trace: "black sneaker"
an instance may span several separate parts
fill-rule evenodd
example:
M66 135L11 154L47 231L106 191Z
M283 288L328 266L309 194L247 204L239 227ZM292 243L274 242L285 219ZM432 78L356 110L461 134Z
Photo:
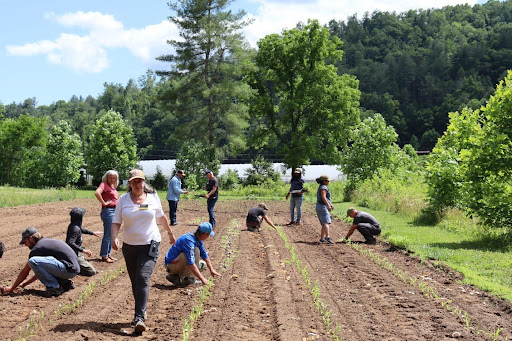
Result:
M75 289L75 287L72 281L71 280L67 280L67 282L62 285L63 291L66 292L70 290Z
M321 239L320 238L319 243L326 243L326 240L325 239Z
M181 283L180 284L180 279L179 275L175 274L168 274L166 277L167 280L175 285L175 286L179 286Z
M331 244L335 244L330 237L326 237L325 240L326 243Z
M57 288L47 288L47 290L42 292L41 295L42 296L47 298L60 296L64 291L64 289L60 286Z
M378 242L376 240L375 238L371 240L365 240L364 244L365 242L365 244L374 245Z

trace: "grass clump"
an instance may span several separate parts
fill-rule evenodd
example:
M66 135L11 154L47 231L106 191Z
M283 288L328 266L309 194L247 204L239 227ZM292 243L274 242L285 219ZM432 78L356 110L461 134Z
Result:
M63 188L59 189L53 188L43 189L45 190L37 189L23 188L7 186L0 186L0 208L42 203L59 201L63 201L81 198L94 198L94 195L92 191L79 190L70 188L70 189Z

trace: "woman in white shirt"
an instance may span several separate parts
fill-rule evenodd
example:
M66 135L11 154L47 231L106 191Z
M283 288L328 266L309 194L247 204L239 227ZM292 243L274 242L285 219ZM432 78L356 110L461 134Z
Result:
M168 233L171 244L175 243L175 238L170 227L169 222L162 209L161 203L156 191L145 183L145 174L140 170L131 170L129 174L129 191L118 200L112 224L112 237L114 250L120 249L120 243L117 237L122 223L124 223L124 230L122 250L131 282L135 301L135 312L132 324L135 328L135 333L141 333L146 330L145 320L147 304L149 296L149 287L150 279L158 257L161 238L158 225L162 225Z

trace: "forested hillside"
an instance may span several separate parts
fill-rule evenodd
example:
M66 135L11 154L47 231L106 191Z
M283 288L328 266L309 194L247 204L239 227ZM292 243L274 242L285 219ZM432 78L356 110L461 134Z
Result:
M483 5L460 5L436 9L413 11L398 14L381 12L367 13L361 18L352 15L346 22L332 20L329 25L330 33L337 36L344 42L344 58L338 67L340 73L354 74L360 80L361 100L364 116L364 109L381 113L389 124L393 125L399 135L400 144L410 143L416 148L431 149L440 135L446 130L449 112L460 110L464 107L479 108L494 90L498 82L505 77L507 69L512 69L512 1L490 1Z
M432 10L411 11L403 13L390 13L376 12L359 16L354 15L344 22L334 18L328 25L329 32L343 40L344 55L341 62L337 63L338 74L354 74L359 81L362 120L376 112L381 113L387 123L394 126L399 136L400 146L409 143L418 149L431 149L448 124L448 112L459 110L466 106L477 108L490 96L499 80L504 78L507 69L512 69L512 0L503 2L491 1L485 4L473 6L463 5ZM151 70L137 80L131 80L125 85L105 82L104 91L96 97L79 98L75 96L68 101L59 100L49 105L37 106L37 98L28 98L23 103L0 104L0 121L6 118L17 118L25 114L37 117L48 116L49 128L61 120L69 121L72 131L77 133L85 144L95 121L110 109L120 113L126 122L132 127L136 139L139 157L149 159L174 157L183 143L182 136L174 133L186 119L177 115L178 107L165 100L165 95L174 82L170 77L159 78ZM267 148L265 152L272 153L276 151ZM235 157L226 153L223 157Z

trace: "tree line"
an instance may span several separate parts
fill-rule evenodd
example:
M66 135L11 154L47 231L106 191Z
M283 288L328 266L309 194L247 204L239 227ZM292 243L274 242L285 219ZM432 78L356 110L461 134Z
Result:
M315 20L297 24L296 28L267 36L259 41L257 51L249 48L240 30L249 23L243 10L233 13L227 0L181 0L169 3L172 13L170 19L179 27L181 39L169 41L176 53L157 58L170 64L167 70L148 71L137 80L130 80L126 85L105 83L103 93L96 97L74 97L39 107L35 98L26 99L23 103L0 104L0 139L7 143L2 145L1 165L10 167L0 177L0 184L44 186L48 184L43 166L35 167L57 146L62 147L65 143L52 141L58 137L69 141L69 147L77 157L74 164L85 162L96 176L110 167L93 159L97 155L119 149L119 143L124 143L127 160L116 160L122 167L111 167L122 171L139 159L178 158L178 165L192 167L198 174L203 166L216 170L221 160L244 153L259 155L267 153L281 155L286 165L293 168L316 161L354 167L353 183L372 174L359 174L357 163L366 144L357 142L357 132L373 143L381 143L371 134L372 129L383 132L393 160L399 162L414 149L431 149L448 124L448 113L462 107L479 108L507 68L512 67L511 34L512 1L491 1L483 5L448 6L438 10L418 10L398 14L381 12L366 14L360 21L354 15L345 22L333 20L324 28ZM108 124L101 128L103 120L116 120L120 130L111 131L111 140L98 138ZM377 164L390 162L381 157L375 159ZM70 177L67 184L77 181Z

